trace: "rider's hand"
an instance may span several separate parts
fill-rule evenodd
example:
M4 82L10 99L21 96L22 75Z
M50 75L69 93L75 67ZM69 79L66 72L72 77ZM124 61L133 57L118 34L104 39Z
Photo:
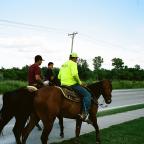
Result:
M49 85L49 81L48 80L43 82L44 86L48 86Z

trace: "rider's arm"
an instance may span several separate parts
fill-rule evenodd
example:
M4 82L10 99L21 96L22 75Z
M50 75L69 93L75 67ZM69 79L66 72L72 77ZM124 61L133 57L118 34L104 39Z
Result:
M71 69L72 75L76 82L81 85L81 81L78 74L77 64L76 63L72 65Z
M78 74L74 76L73 75L74 79L78 82L77 83L81 85L81 82L79 77Z

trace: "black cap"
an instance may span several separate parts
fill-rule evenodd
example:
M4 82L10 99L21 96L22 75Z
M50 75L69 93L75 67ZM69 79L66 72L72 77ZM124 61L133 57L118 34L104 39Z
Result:
M35 62L39 61L40 60L44 61L40 55L36 55L35 58Z

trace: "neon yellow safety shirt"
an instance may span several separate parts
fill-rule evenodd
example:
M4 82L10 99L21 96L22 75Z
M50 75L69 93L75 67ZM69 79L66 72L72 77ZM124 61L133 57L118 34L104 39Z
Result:
M81 84L81 82L78 75L77 63L72 61L73 60L68 60L70 61L65 62L60 69L58 76L58 80L59 78L61 82L61 86L62 85L70 86L79 83L77 84Z

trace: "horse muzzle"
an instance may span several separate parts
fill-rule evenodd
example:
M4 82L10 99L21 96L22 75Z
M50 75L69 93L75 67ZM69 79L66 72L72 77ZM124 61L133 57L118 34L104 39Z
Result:
M106 104L110 104L112 101L113 100L110 99L106 100Z

